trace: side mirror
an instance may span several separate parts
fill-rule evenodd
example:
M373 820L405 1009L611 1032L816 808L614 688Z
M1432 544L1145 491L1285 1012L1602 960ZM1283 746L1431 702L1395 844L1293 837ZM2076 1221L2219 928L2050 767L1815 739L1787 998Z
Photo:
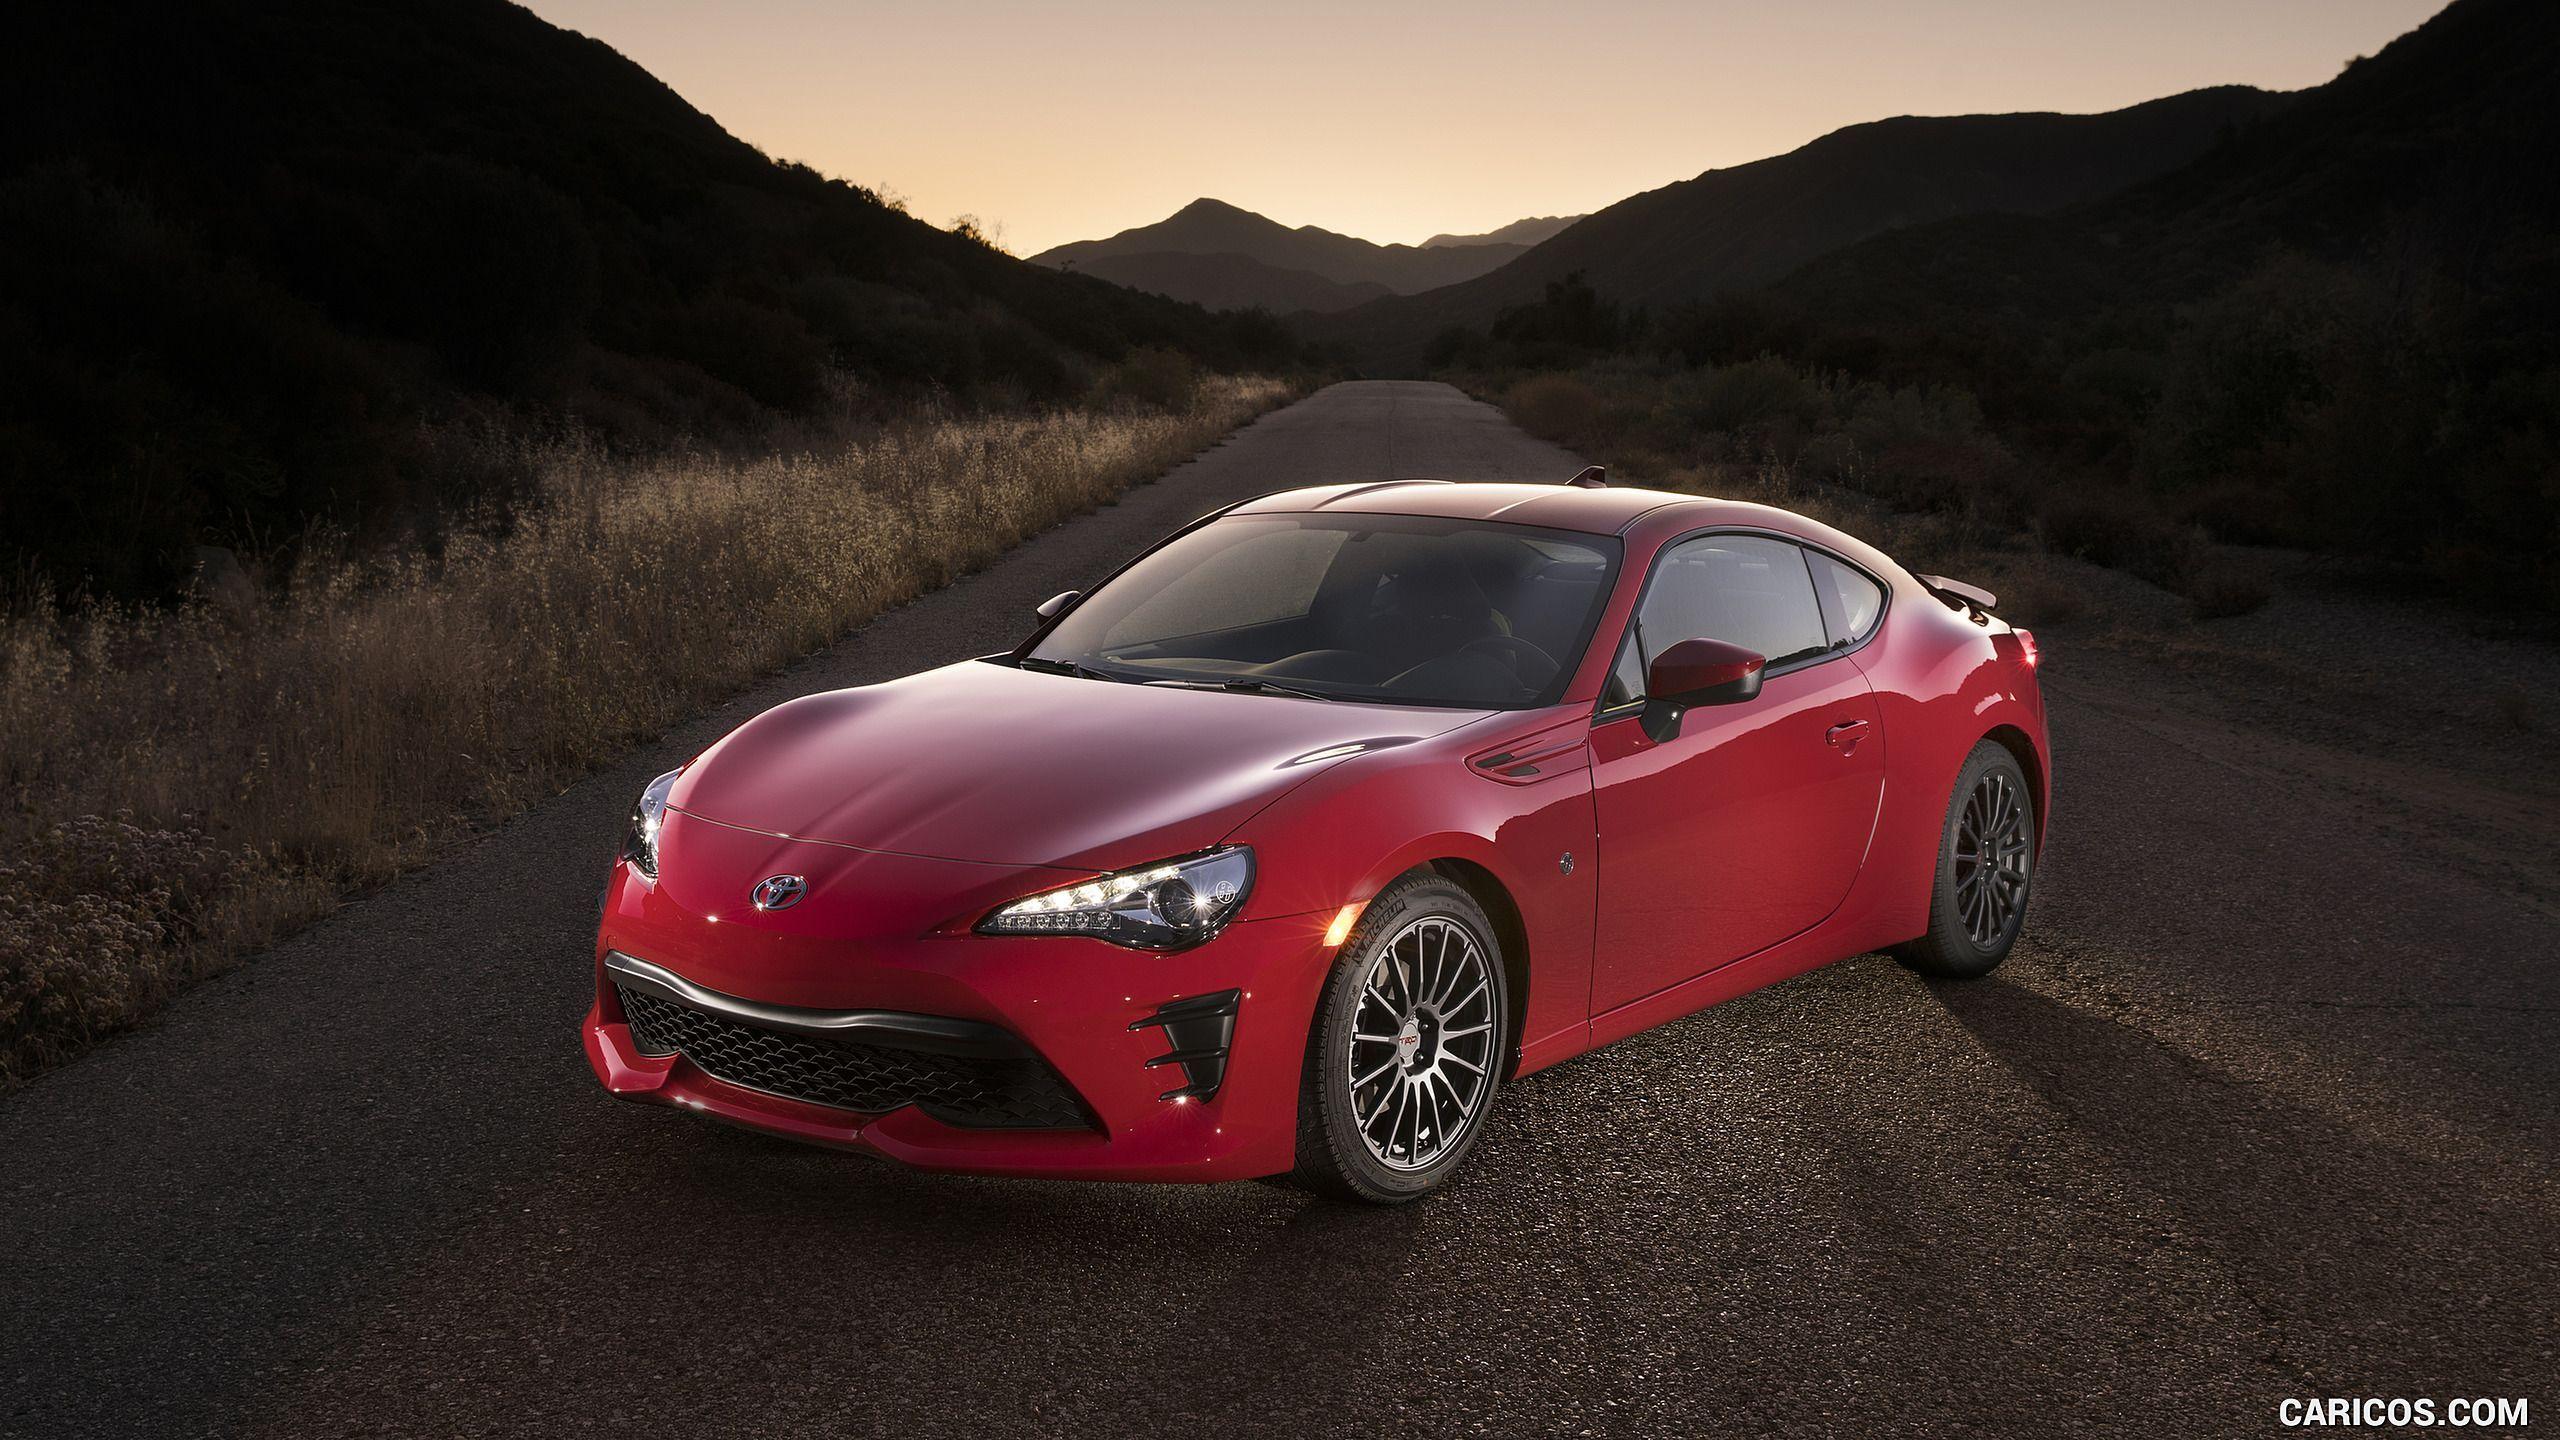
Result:
M1647 734L1659 743L1677 735L1682 712L1692 707L1740 703L1759 694L1766 662L1759 653L1721 640L1700 638L1673 644L1653 659L1647 670L1647 698L1641 722Z
M1081 597L1082 592L1070 590L1054 596L1035 607L1035 614L1042 620L1052 619Z

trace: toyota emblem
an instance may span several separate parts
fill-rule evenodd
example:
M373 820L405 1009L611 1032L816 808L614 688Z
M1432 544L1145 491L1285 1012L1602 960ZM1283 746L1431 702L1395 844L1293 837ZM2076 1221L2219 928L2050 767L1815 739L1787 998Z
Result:
M797 903L807 893L807 884L803 876L794 874L777 874L760 881L751 891L751 900L758 911L774 911L786 909Z

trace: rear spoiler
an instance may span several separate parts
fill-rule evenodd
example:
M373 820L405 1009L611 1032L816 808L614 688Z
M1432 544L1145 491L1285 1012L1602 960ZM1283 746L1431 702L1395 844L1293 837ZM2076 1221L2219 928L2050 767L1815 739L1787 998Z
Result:
M1960 609L1969 609L1987 618L1998 602L1995 594L1977 587L1941 576L1915 573L1915 577L1926 589Z

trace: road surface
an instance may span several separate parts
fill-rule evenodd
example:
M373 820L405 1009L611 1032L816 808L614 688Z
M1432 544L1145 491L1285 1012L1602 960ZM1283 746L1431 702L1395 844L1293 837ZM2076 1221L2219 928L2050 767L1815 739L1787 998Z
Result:
M1581 464L1439 385L1353 384L1272 415L1167 477L908 607L170 1007L164 1019L0 1101L0 1435L943 1435L1097 1433L1346 1434L1955 1433L2205 1435L2272 1433L2285 1395L2526 1396L2554 1420L2558 923L2546 864L2382 778L2340 788L2347 753L2190 674L2051 638L2058 820L2023 946L1994 979L1930 985L1881 956L1861 957L1572 1062L1509 1089L1483 1145L1447 1194L1399 1211L1341 1208L1274 1187L1088 1187L924 1176L608 1100L579 1053L597 873L642 782L766 704L1010 646L1042 597L1092 582L1126 554L1217 503L1295 484L1436 475L1556 481ZM2514 834L2548 846L2549 810L2528 808Z

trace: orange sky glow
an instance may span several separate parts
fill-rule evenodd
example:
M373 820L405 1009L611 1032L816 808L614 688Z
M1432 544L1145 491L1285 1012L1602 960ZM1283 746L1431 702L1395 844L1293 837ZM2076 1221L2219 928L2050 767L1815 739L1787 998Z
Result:
M1070 5L991 0L895 5L776 0L532 0L536 14L609 43L765 152L898 195L927 221L976 214L1018 255L1154 221L1201 195L1386 243L1489 229L1525 215L1581 212L1713 168L1781 153L1840 126L1897 114L2102 110L2220 82L2290 90L2320 83L2438 10L2442 0L1815 0L1751 3L1590 0L1567 6L1484 3L1221 5L1102 0Z

